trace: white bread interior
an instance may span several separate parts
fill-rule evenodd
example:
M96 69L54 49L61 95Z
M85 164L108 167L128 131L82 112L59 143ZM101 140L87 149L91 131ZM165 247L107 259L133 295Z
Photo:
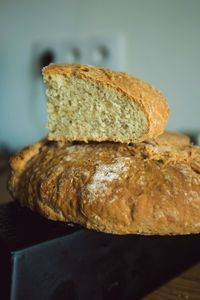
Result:
M105 85L100 84L91 80L75 76L69 77L62 74L55 74L51 75L44 75L44 80L47 87L46 93L48 98L48 102L47 106L49 123L48 122L49 134L49 139L56 140L67 140L71 141L76 140L86 141L95 140L131 141L136 140L145 135L148 131L148 122L144 113L140 107L120 91Z

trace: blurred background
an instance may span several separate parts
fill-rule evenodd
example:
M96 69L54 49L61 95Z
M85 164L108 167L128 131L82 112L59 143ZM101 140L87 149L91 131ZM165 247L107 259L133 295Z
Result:
M168 129L197 134L200 129L199 117L200 107L200 18L200 0L122 0L83 0L59 0L55 1L39 0L32 1L22 0L15 1L5 0L0 0L0 35L1 39L0 58L0 147L14 151L28 144L38 140L48 133L45 128L47 123L45 90L42 82L41 67L50 62L63 63L77 62L106 67L129 72L153 85L161 91L167 99L171 107L171 116L167 126Z

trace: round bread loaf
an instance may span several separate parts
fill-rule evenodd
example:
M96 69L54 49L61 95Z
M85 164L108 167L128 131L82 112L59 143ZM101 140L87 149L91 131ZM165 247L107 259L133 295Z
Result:
M188 137L177 133L167 132L159 136L156 144L151 140L142 143L129 145L109 142L95 143L67 143L44 140L34 145L27 147L11 158L10 164L12 169L8 184L11 194L20 202L22 206L26 206L48 218L61 221L78 223L88 228L110 233L125 234L155 234L162 235L200 233L200 148L191 144Z

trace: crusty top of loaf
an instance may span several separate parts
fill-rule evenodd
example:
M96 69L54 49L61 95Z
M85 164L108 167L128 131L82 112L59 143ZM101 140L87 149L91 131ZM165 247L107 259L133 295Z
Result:
M148 132L143 136L133 142L140 142L146 139L156 137L163 132L166 124L169 118L170 110L169 106L167 102L160 91L159 91L151 85L125 72L119 72L108 69L95 67L86 65L76 64L51 64L44 68L43 67L42 73L44 77L56 75L61 75L70 77L75 76L91 80L100 84L105 85L114 89L121 92L141 107L147 119L148 125Z
M11 159L11 166L12 170L9 181L9 189L15 198L19 200L21 204L49 218L62 221L78 223L89 228L111 233L126 234L134 233L145 234L186 234L200 232L200 148L192 145L187 137L178 133L166 132L158 138L158 144L151 140L138 144L129 145L117 143L73 143L53 142L45 140L21 151Z

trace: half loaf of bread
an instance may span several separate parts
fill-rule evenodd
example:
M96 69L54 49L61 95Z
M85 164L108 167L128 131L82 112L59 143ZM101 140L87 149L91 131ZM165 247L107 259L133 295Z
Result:
M78 223L86 227L100 231L121 234L155 234L162 235L200 233L200 148L191 144L186 136L176 133L166 132L158 138L158 145L151 141L131 145L107 142L101 143L68 143L43 140L22 150L12 158L10 162L12 170L9 181L9 189L14 198L18 199L22 206L28 206L32 211L36 211L44 216L55 220Z
M42 72L47 88L46 93L48 98L49 140L88 141L110 141L130 143L142 141L146 139L156 137L163 132L169 116L169 106L161 93L149 84L127 73L114 71L102 68L76 64L51 64L44 68Z

